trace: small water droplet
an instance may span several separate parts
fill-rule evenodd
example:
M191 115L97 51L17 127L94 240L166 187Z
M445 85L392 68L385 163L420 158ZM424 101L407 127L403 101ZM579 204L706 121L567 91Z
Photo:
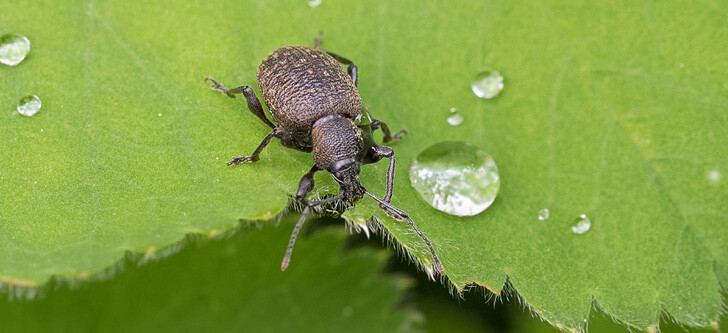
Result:
M538 219L542 221L548 219L550 214L550 213L549 209L545 208L543 209L541 209L538 213Z
M17 111L21 114L29 117L34 115L40 110L41 106L41 100L35 95L29 95L21 98L17 106Z
M577 234L583 234L590 230L591 225L591 221L590 220L587 216L586 214L582 214L575 220L576 224L576 225L571 227L572 231Z
M308 6L312 8L315 8L319 6L322 2L322 0L312 0L308 1Z
M485 99L490 99L498 95L502 90L504 86L503 77L499 72L491 69L486 69L478 73L475 80L471 84L472 91L479 97Z
M216 160L219 160L219 157L216 157Z
M455 126L456 126L460 124L464 121L464 119L460 114L456 113L454 113L447 118L447 121L450 125Z
M722 175L719 170L713 169L707 172L706 176L708 180L709 181L714 184L719 182L721 180L722 176Z
M463 216L475 215L483 211L493 203L500 187L499 172L491 156L471 144L463 142L441 142L427 148L418 155L409 171L409 177L412 185L423 199L436 209L452 215Z
M163 115L160 113L157 115L160 117Z
M0 62L7 65L12 66L17 65L25 59L30 50L30 41L24 36L17 34L6 34L0 37Z

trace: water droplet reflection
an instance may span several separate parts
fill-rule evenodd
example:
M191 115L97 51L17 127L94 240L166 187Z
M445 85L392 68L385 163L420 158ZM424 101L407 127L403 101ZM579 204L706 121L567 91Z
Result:
M571 227L572 231L577 234L583 234L590 230L591 224L591 222L589 218L585 214L581 214L575 221L576 225Z
M29 95L21 98L17 106L17 111L21 114L28 117L32 116L38 112L41 108L41 100L35 95Z
M490 99L498 95L502 90L504 86L503 77L499 72L491 69L486 69L478 73L475 80L471 84L472 91L479 97L485 99Z
M6 34L0 37L0 62L7 65L14 66L22 62L30 51L30 41L24 36L17 34Z
M550 213L549 209L545 208L543 209L541 209L538 213L538 219L542 221L548 219L550 214Z
M500 187L499 172L491 156L471 144L463 142L441 142L427 148L418 155L409 172L409 177L412 185L421 197L433 207L448 214L460 216L468 216L475 215L483 211L493 203Z

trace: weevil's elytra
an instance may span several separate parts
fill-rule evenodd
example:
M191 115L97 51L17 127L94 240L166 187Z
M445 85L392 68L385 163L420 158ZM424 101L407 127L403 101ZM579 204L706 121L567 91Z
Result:
M232 98L237 94L244 94L251 112L272 129L249 157L235 157L228 165L257 161L261 152L273 138L278 138L284 146L313 154L314 166L301 178L296 197L306 204L301 216L292 234L281 268L283 271L287 268L297 235L312 207L340 200L354 203L367 195L375 199L387 213L398 219L406 219L410 225L426 243L433 257L435 267L442 275L443 271L441 263L428 239L416 226L407 213L391 204L395 164L394 151L389 147L376 145L371 132L380 128L384 134L384 143L401 137L405 130L392 136L386 123L371 118L367 111L362 112L362 102L357 89L358 70L352 61L333 53L305 46L285 46L274 51L264 59L258 69L257 78L263 98L273 118L273 123L266 117L261 104L250 85L229 89L209 77L205 80L213 82L212 88L220 91ZM369 192L360 184L358 176L362 164L376 163L383 158L389 158L385 198L381 199ZM339 195L317 201L308 201L304 198L314 187L314 173L325 169L340 185ZM347 65L346 72L339 63Z
M276 125L292 133L300 148L310 149L312 145L310 131L315 121L326 115L339 114L352 118L358 115L362 107L361 98L350 76L346 73L335 59L324 51L303 46L286 46L275 51L265 58L258 69L257 77L264 100L272 115ZM324 75L324 73L336 73L333 75Z

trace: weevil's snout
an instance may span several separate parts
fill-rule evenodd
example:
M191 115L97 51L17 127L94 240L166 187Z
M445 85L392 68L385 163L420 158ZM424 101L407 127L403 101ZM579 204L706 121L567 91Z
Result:
M360 170L359 163L354 159L347 159L342 161L337 161L333 166L330 172L333 177L340 185L340 194L343 195L345 201L350 202L354 202L362 199L365 193L365 190L360 183L358 178Z

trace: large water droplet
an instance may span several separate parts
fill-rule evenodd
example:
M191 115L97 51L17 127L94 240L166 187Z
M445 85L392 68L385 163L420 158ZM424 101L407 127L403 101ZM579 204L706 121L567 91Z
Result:
M34 115L40 110L41 106L41 100L35 95L29 95L21 98L17 106L17 111L21 114L29 117Z
M17 34L6 34L0 37L0 62L7 65L14 66L22 62L30 51L30 41L24 36Z
M503 81L503 76L497 71L490 69L486 69L478 73L475 80L471 84L472 91L479 97L485 99L490 99L498 95L502 90L504 86Z
M471 144L463 142L441 142L427 148L418 155L409 172L409 177L412 185L423 199L435 208L446 213L459 216L469 216L478 214L490 206L494 201L500 186L500 181L498 169L491 156Z
M575 221L576 225L571 227L572 231L577 234L583 234L590 230L591 225L591 221L590 220L585 214L581 214Z
M542 221L548 219L550 214L550 213L549 209L545 208L543 209L541 209L538 213L538 219Z

